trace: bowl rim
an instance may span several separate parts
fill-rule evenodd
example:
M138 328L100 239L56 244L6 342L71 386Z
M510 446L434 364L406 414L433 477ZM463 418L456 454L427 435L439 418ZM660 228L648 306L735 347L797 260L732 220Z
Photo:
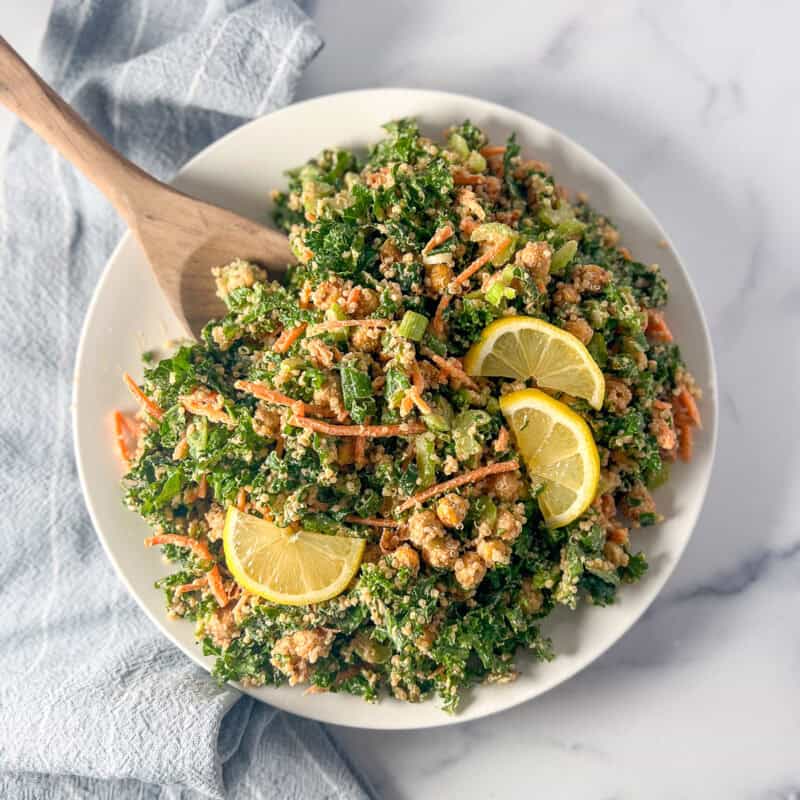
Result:
M316 712L313 702L307 702L302 710L284 708L281 703L263 698L254 690L234 682L228 682L229 686L282 710L325 723L358 729L387 730L412 730L442 727L484 718L510 709L539 697L574 677L606 652L634 627L657 598L679 563L695 531L700 514L705 504L716 455L719 423L717 366L712 339L699 294L679 252L653 212L636 191L609 166L576 140L529 114L476 96L423 88L373 87L324 94L295 103L252 119L233 129L198 152L179 169L168 183L175 183L200 162L246 129L259 125L264 118L290 115L303 108L354 98L366 103L376 95L416 96L451 103L481 104L487 112L535 123L542 131L559 139L576 151L608 180L624 187L672 252L698 314L697 318L703 335L703 348L707 355L709 380L703 389L713 408L713 425L705 431L707 437L708 464L702 479L700 498L686 523L688 532L681 543L673 549L674 559L669 568L649 577L649 597L620 630L609 636L598 650L576 661L557 679L542 687L536 687L524 697L497 702L493 708L469 715L468 710L452 716L441 712L439 720L402 723L381 721L379 710L382 703L391 702L391 698L385 698L374 708L376 713L366 722L337 718ZM112 551L108 538L103 532L86 477L78 426L78 401L81 369L87 347L89 329L114 262L135 237L131 230L126 230L106 260L84 315L72 374L71 415L73 449L83 498L97 537L120 579L139 607L169 640L206 671L210 668L196 649L192 650L174 637L165 624L165 618L158 616L147 607L129 579L122 564ZM239 698L231 697L230 706ZM362 703L361 698L351 698Z

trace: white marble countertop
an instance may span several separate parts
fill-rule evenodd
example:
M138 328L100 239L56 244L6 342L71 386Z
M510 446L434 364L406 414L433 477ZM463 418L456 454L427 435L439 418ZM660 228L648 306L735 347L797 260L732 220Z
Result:
M333 735L382 798L602 798L795 800L800 796L800 508L793 502L800 480L795 444L800 430L795 404L799 394L800 278L794 193L800 177L800 60L797 43L798 7L791 3L703 2L498 2L386 2L321 0L303 4L317 21L327 46L300 84L300 99L340 90L373 86L416 86L474 94L532 114L582 143L619 173L640 193L667 229L692 274L707 311L718 360L721 405L720 444L710 494L693 539L679 567L648 614L598 662L567 683L536 700L486 720L433 731L392 733L331 728ZM50 0L29 0L3 16L4 34L31 57L43 27Z

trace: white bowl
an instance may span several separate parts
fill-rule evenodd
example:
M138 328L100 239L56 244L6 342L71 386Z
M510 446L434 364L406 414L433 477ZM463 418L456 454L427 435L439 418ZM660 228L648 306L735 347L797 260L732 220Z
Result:
M693 531L709 482L716 436L717 399L712 349L702 311L688 275L651 212L624 182L591 154L561 134L524 114L471 97L420 90L383 89L342 93L303 102L246 124L203 151L181 170L175 184L186 192L266 222L270 189L286 185L283 172L332 145L362 149L382 136L381 124L401 116L417 117L425 131L437 137L448 125L468 118L488 132L493 142L503 142L509 133L516 130L524 155L549 162L560 184L589 193L591 203L618 224L624 242L640 261L659 263L671 286L668 321L705 396L701 406L705 427L698 436L692 463L675 465L670 482L656 494L659 507L668 517L663 524L635 533L634 546L645 551L652 566L640 584L623 587L615 606L556 613L544 625L554 642L557 658L549 664L535 664L520 658L521 675L508 685L481 686L469 692L457 716L446 715L434 701L413 705L386 698L376 705L348 695L305 695L301 687L243 689L248 693L279 708L320 721L363 728L396 729L431 727L479 718L529 700L569 678L602 654L643 615L673 570ZM123 471L113 443L110 420L112 409L131 407L131 400L119 377L124 369L136 373L142 350L159 346L180 331L134 238L128 232L110 258L87 313L77 357L74 397L74 433L77 462L89 513L107 553L135 599L165 635L202 666L210 669L214 659L203 657L190 622L167 620L162 595L152 583L168 571L158 552L141 545L149 530L142 520L122 506L119 480Z

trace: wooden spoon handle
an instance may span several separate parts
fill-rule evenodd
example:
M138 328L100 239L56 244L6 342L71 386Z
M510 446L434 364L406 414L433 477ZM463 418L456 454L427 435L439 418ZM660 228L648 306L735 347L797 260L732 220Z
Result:
M0 36L0 102L8 108L58 151L98 187L131 226L135 213L129 201L148 183L151 190L163 186L116 151L78 115L76 111L48 86L39 76L15 51L4 38Z

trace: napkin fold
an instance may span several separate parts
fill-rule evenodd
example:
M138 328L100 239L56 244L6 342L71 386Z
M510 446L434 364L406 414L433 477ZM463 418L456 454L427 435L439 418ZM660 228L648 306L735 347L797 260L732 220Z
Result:
M286 715L219 685L158 633L128 595L103 553L84 508L71 446L70 404L73 362L82 320L101 269L125 228L100 193L26 128L17 126L6 157L0 230L0 397L0 553L0 798L197 798L367 798L367 794L322 726ZM290 103L300 73L322 45L312 23L290 0L56 0L39 64L43 76L112 144L148 171L166 179L199 150L248 119Z

